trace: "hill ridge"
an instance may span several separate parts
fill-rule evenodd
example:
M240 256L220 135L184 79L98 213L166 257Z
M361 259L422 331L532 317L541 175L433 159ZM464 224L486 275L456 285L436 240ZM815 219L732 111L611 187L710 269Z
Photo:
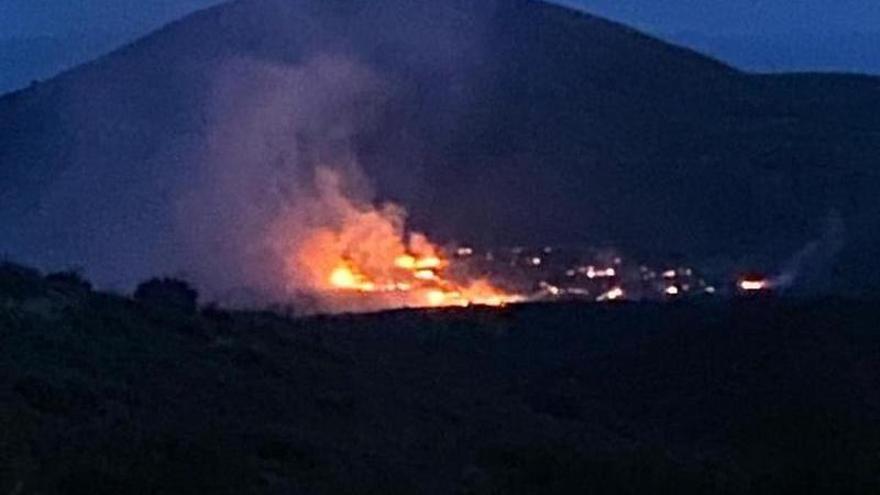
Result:
M839 210L848 228L846 266L838 267L840 287L876 287L875 262L863 247L872 245L880 205L874 198L873 152L878 144L878 77L752 74L609 21L582 12L530 0L500 2L384 2L380 4L271 0L240 0L200 11L106 56L32 88L0 97L0 224L9 234L0 239L0 252L42 266L83 265L102 283L125 285L150 273L193 269L174 209L181 190L198 186L197 170L216 126L216 88L244 59L257 80L289 77L317 53L329 54L378 81L368 121L358 121L348 152L362 165L379 198L396 200L409 209L412 223L442 239L488 244L613 242L626 249L650 249L736 263L777 264L821 233L822 219ZM268 97L238 80L241 92L233 100Z

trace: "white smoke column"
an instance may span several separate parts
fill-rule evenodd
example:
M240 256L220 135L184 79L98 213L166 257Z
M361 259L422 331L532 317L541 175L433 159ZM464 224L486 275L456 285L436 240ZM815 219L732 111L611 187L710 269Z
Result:
M824 219L822 233L820 237L809 242L789 259L785 264L779 274L770 280L770 285L775 289L782 291L797 289L804 291L810 291L818 288L810 285L828 285L827 273L837 255L844 248L845 226L839 212L833 211Z
M349 198L369 197L369 187L357 163L352 143L359 131L372 124L384 101L383 86L375 75L365 67L340 57L322 56L313 58L299 66L287 67L246 60L230 63L218 78L209 115L205 149L197 158L198 170L179 192L177 226L189 258L186 262L199 286L211 296L221 296L228 291L247 288L280 300L288 293L290 281L286 279L285 251L305 234L298 227L315 226L333 215L339 200L316 189L315 167L319 164L332 169L345 180L339 184ZM276 235L279 222L286 224L284 246L280 246Z

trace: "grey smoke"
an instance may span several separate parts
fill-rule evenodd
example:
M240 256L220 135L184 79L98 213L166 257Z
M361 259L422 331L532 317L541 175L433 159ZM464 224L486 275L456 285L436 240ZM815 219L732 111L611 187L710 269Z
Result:
M197 172L179 188L177 199L176 231L184 249L184 259L180 260L197 284L216 296L245 287L276 298L283 298L290 282L281 276L285 271L285 251L298 242L308 227L323 219L318 218L324 205L315 205L314 174L316 167L330 167L344 177L347 195L364 200L371 198L371 186L360 167L352 144L357 134L372 124L385 99L385 88L379 77L369 69L342 56L321 55L310 58L302 64L286 66L250 60L237 60L228 64L216 80L216 87L212 94L205 147L193 157ZM286 228L283 234L272 230L282 221Z
M838 255L845 245L845 224L839 212L835 210L829 213L823 221L821 235L817 238L809 242L787 260L783 265L780 271L771 281L772 285L779 291L793 291L805 293L816 292L824 288L823 286L829 284L830 272Z

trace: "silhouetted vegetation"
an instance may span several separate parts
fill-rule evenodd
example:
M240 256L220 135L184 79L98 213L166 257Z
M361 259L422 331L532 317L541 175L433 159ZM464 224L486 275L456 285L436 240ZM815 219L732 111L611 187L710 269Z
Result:
M194 313L198 307L198 293L186 281L170 278L154 278L139 285L134 292L134 300L153 307L179 311L186 313Z
M144 284L137 299L91 291L79 275L47 275L7 262L0 271L0 493L34 494L167 493L467 493L471 494L572 493L768 494L880 493L880 431L878 305L848 301L741 301L688 305L531 305L498 310L477 308L292 319L267 311L230 311L213 306L194 313L195 295L185 282L164 280Z
M38 271L34 269L10 262L2 262L0 265L0 297L6 297L14 299L20 299L37 295L43 287L42 274Z
M62 289L78 292L90 292L92 289L92 283L85 279L81 272L77 270L68 270L64 271L51 273L46 276L46 280L51 286Z

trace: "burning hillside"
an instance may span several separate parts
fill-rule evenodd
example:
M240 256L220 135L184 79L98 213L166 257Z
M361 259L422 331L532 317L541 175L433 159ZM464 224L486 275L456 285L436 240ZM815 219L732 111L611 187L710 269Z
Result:
M392 110L397 83L372 67L343 55L317 55L296 65L279 65L250 60L230 62L217 75L206 118L206 138L187 158L195 164L175 193L175 235L180 237L171 254L149 253L169 267L150 272L173 272L181 266L193 274L193 282L214 300L233 306L291 305L301 312L356 312L388 309L482 305L498 306L526 300L554 301L569 300L602 302L653 300L669 301L714 294L720 283L676 262L662 260L650 265L627 257L564 249L552 244L560 236L550 236L539 250L501 248L483 239L482 249L444 249L426 236L407 229L405 209L393 203L377 203L375 198L400 197L438 225L455 223L455 216L469 217L483 207L483 202L444 201L421 181L442 173L421 176L411 160L431 162L431 156L413 150L393 154L386 146L370 145L377 136L400 135L405 123L389 126L382 116ZM506 202L498 217L529 218L517 205ZM445 229L467 242L479 237L457 229ZM471 186L464 180L447 186L448 191ZM418 204L431 196L431 212ZM492 202L492 193L480 199ZM501 228L493 223L483 230Z
M450 269L454 260L448 257L423 234L406 232L404 210L391 203L378 207L365 202L361 203L345 195L341 174L329 168L319 166L315 175L317 196L309 204L321 210L325 224L311 227L286 255L288 289L294 293L306 290L320 301L320 305L339 310L371 310L404 307L438 307L478 305L499 306L523 300L521 296L506 292L484 278L474 278L457 272L453 277ZM278 234L284 237L284 221Z

